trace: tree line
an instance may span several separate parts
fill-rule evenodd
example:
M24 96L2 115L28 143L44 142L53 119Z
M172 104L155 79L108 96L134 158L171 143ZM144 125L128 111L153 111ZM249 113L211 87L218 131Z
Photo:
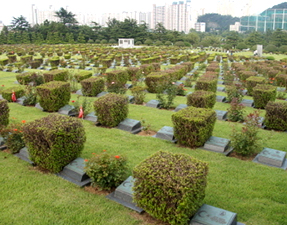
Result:
M213 18L218 18L214 21L218 24L208 32L197 32L192 29L187 34L183 32L168 30L160 23L151 31L146 23L138 24L136 20L128 18L123 21L120 21L114 18L109 20L104 28L94 21L92 26L83 25L79 25L75 18L74 14L62 8L55 15L59 18L59 22L45 20L44 23L31 26L27 20L22 16L13 19L10 26L5 26L0 34L0 44L38 44L87 43L110 44L116 44L119 38L135 38L135 45L154 45L158 46L165 45L190 46L197 47L222 47L226 49L255 49L257 44L263 45L265 50L274 52L279 51L284 53L287 52L287 34L285 30L278 29L274 31L268 31L264 33L253 31L246 33L240 33L233 31L228 31L227 25L220 20L218 15L209 15ZM210 21L210 18L205 16L204 18ZM230 18L223 15L222 19L226 18ZM232 19L230 23L235 22Z

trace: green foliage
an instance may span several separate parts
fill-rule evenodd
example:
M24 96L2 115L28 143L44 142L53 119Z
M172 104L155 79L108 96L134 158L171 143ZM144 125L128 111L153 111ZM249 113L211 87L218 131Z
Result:
M158 92L158 87L161 87L166 85L171 82L169 80L169 75L165 72L153 72L146 76L145 83L147 87L147 89L150 93L154 93ZM162 91L165 89L161 90Z
M37 93L39 97L39 102L44 111L53 112L57 111L68 103L71 97L70 89L70 85L68 82L58 81L52 81L47 83L40 85L36 87Z
M6 128L1 129L0 130L0 134L4 139L5 144L12 154L18 153L21 149L21 148L25 147L25 143L24 143L22 130L23 124L24 123L27 121L23 120L22 119L22 123L13 122L9 124Z
M265 107L269 101L275 101L276 99L277 89L275 86L260 84L257 85L257 86L253 88L253 94L254 104L255 108L265 108Z
M228 115L228 120L234 122L242 122L244 119L244 110L243 110L245 107L238 98L234 97L230 103L230 107L228 108L228 112L227 117Z
M185 154L159 151L143 161L134 168L133 173L133 177L135 178L134 187L134 200L138 206L143 208L148 213L154 217L170 224L177 225L181 224L184 225L188 223L190 219L196 212L201 205L205 196L205 190L207 182L208 164Z
M96 96L100 93L104 91L105 87L105 80L103 78L97 77L90 77L92 78L85 79L80 82L82 87L82 92L84 96Z
M106 73L107 80L107 90L110 92L118 93L120 94L124 94L126 91L125 85L129 78L128 72L124 70L114 70Z
M50 64L52 68L58 67L60 62L60 58L57 56L54 57L49 59Z
M246 79L246 83L248 95L252 96L253 94L253 88L257 86L256 85L260 84L264 84L265 83L265 79L264 77L260 77L252 76Z
M37 102L37 92L35 87L28 85L27 85L25 89L25 100L23 101L23 105L34 106Z
M13 86L15 87L11 87L3 90L2 93L2 97L8 101L9 102L13 102L12 97L12 93L15 92L16 99L17 99L23 96L25 92L24 89L20 86Z
M195 90L201 90L210 91L215 93L217 89L217 77L209 76L201 76L197 81L195 86Z
M74 110L75 114L78 115L80 110L80 107L82 107L83 113L83 118L88 114L91 112L92 104L91 106L92 100L86 97L77 96L77 100L76 101L74 100L71 101L73 106L75 107Z
M65 116L57 114L50 114L50 115L34 121L25 124L23 128L24 140L27 146L29 151L29 155L32 161L40 167L48 170L53 173L57 173L61 171L64 166L65 166L78 157L79 157L84 147L84 144L86 140L85 131L83 126L79 119Z
M216 102L216 95L215 93L210 91L198 90L187 96L187 105L199 108L213 108Z
M281 87L286 87L287 89L287 74L278 74L275 78L277 85Z
M267 128L282 131L286 131L287 129L287 102L268 102L265 108L266 110L265 118L264 122Z
M174 127L174 133L175 139L177 139L179 144L185 146L193 148L202 146L208 139L212 134L214 127L216 119L216 114L214 110L210 109L201 108L197 108L190 106L177 112L172 115L172 120Z
M104 126L113 127L117 126L120 122L127 118L128 112L128 97L120 94L110 93L105 95L98 98L94 103L94 109L98 118L98 120L97 120L100 124Z
M4 100L0 99L0 131L2 127L6 127L9 123L9 113L10 111L7 100Z
M40 84L44 83L44 79L42 74L41 73L33 72L27 72L23 73L16 75L16 78L18 82L22 85L26 85L30 83L32 84L32 82L34 86L40 85Z
M135 86L131 88L131 92L134 97L135 101L135 104L143 104L145 98L146 92L147 87L143 86Z
M178 87L174 83L167 82L169 83L163 84L160 83L156 88L157 92L156 97L159 101L161 107L165 109L169 109L173 104L173 102L175 98L178 91Z
M53 71L46 72L43 74L45 82L56 81L67 81L68 79L68 71L66 70L61 70L55 69L57 70L51 70Z
M244 156L249 156L255 153L260 151L262 147L260 140L261 140L258 135L259 129L259 111L253 111L255 112L249 114L245 119L244 124L241 130L239 130L234 127L233 128L231 136L231 144L234 148L234 151L238 154Z
M92 76L92 72L90 71L79 71L79 72L75 74L75 77L78 82L80 82L85 79L90 78Z
M237 98L239 102L241 102L243 98L243 94L242 91L244 90L242 84L237 82L233 82L235 83L232 83L232 85L228 85L224 86L226 87L227 98L227 102L231 102L233 98Z
M92 180L92 185L101 188L99 189L109 190L118 186L127 178L128 174L127 159L120 155L113 155L106 152L104 149L102 153L98 154L93 153L93 155L88 161L86 158L86 165L85 170L87 174Z

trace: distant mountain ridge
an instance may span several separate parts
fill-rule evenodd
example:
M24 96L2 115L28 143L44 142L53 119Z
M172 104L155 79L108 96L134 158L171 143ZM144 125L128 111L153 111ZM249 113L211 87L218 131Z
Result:
M271 9L280 9L287 8L287 2L284 2L273 6Z

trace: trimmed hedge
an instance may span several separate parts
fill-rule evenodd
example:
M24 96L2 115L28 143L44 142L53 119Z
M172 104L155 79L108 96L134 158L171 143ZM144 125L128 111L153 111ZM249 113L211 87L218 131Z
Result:
M287 74L280 74L278 75L277 75L275 79L277 83L277 85L281 87L286 87L287 89Z
M201 161L186 154L178 153L174 153L159 151L143 161L134 168L133 172L133 176L135 179L133 191L134 201L138 206L143 208L147 212L154 217L170 224L178 225L180 224L184 225L188 223L190 219L196 212L202 204L205 196L205 190L207 183L207 179L208 167L207 163Z
M265 124L267 128L282 131L286 131L287 129L287 102L268 102L265 108L266 110L265 118L264 123Z
M2 126L3 127L6 127L9 123L9 113L10 111L7 100L4 100L0 99L0 130Z
M82 92L84 96L97 96L97 95L105 90L105 80L103 78L97 77L91 77L87 79L85 79L80 82L82 87Z
M13 86L15 87L11 87L6 89L2 91L2 97L8 101L9 102L13 102L12 98L12 94L14 90L16 98L17 99L21 97L24 96L25 92L25 90L20 86Z
M163 72L153 72L148 75L145 80L145 83L147 87L147 90L151 93L157 93L157 87L166 85L167 84L170 82L170 77L166 71L161 71Z
M203 90L207 91L216 92L217 90L217 78L213 76L201 76L197 81L195 86L195 90Z
M86 140L85 131L83 126L79 119L71 117L64 116L59 114L52 114L37 120L25 124L23 128L24 140L28 148L30 159L37 165L54 173L61 172L62 168L78 157L79 157L84 147L84 144Z
M92 76L92 72L90 71L80 71L79 73L75 74L75 79L76 77L77 82L81 82L83 80L91 77Z
M37 86L36 89L37 93L39 97L39 102L44 111L52 112L56 112L57 111L62 107L69 103L70 97L71 99L70 85L68 82L58 81L53 81Z
M253 88L258 84L263 84L265 83L265 79L264 77L260 77L252 76L246 79L246 83L248 95L252 96L253 94Z
M177 112L172 115L172 120L174 127L174 133L175 139L177 139L179 144L185 146L193 148L194 147L199 147L204 145L204 144L212 134L214 127L216 119L216 114L214 110L210 109L201 108L197 108L190 106Z
M55 69L57 70L54 70L47 72L43 74L44 78L44 80L46 83L52 81L67 81L68 79L68 70L61 70Z
M124 95L112 93L110 93L98 98L94 103L94 109L98 118L98 120L97 120L100 124L104 126L113 127L117 126L120 122L127 118L128 112L128 97Z
M107 88L108 92L120 93L121 94L125 93L126 91L125 85L129 78L128 72L125 70L112 70L114 71L107 72Z
M38 74L35 72L26 72L24 73L23 73L16 75L16 78L18 82L22 85L27 85L32 82L33 82L33 85L39 85L45 82L44 81L43 75L39 74Z
M276 101L277 89L275 86L270 85L258 84L257 86L253 88L253 96L255 108L265 108L265 107L269 101Z
M242 71L239 72L240 76L240 80L244 82L245 81L250 77L252 76L253 77L257 75L257 73L252 71L244 71L246 70Z
M216 102L216 94L213 92L201 90L198 90L187 96L187 104L188 106L192 106L200 108L213 108Z

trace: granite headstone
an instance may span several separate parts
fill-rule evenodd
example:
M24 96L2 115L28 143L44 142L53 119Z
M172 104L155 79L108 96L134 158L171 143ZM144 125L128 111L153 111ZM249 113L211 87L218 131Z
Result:
M154 136L154 137L165 140L170 141L175 143L177 141L174 136L174 131L173 127L167 126L162 127Z
M72 162L65 166L63 170L57 174L59 176L81 187L82 187L91 183L91 180L88 175L84 172L85 163L83 158L76 158L76 159L72 161Z
M119 129L130 132L130 133L135 134L139 133L141 130L141 122L137 120L126 118L124 121L120 122L120 124L116 127Z

